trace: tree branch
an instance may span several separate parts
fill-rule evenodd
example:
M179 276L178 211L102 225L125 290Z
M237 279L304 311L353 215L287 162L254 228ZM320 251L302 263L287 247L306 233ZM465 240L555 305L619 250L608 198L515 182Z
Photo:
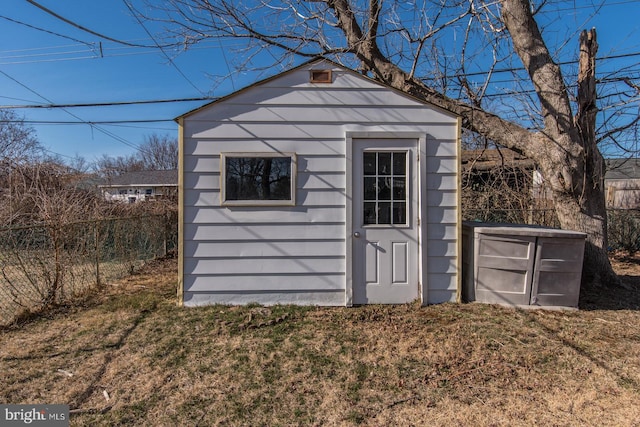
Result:
M564 139L563 134L569 132L575 134L576 130L573 124L573 117L567 92L560 68L553 60L544 41L532 14L530 5L528 0L500 0L502 7L502 17L506 27L510 34L515 51L520 58L533 84L541 104L545 125L545 134L554 140Z

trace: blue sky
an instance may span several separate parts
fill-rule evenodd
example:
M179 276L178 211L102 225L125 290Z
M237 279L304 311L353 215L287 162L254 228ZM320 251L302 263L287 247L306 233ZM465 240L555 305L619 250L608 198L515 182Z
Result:
M219 79L229 74L228 60L233 46L212 41L179 54L172 65L159 49L124 46L80 30L46 13L24 0L3 0L0 12L0 105L104 103L130 101L169 99L225 95L267 75L233 73L231 79ZM177 135L177 125L171 121L150 123L128 123L91 125L31 123L39 139L51 152L70 157L80 155L91 161L104 154L115 156L131 154L147 135L154 133ZM559 29L545 34L550 46L566 35L566 28L598 28L599 56L640 53L640 1L608 0L595 18L587 20L594 10L592 1L572 1L562 2L551 0L556 9L566 10L563 22L551 22ZM150 45L154 43L139 22L132 17L124 1L38 0L40 4L68 19L99 33L132 43ZM169 120L204 103L204 101L138 105L57 109L18 109L28 122L82 122L140 120ZM635 77L639 74L640 55L600 63L602 72L635 63ZM144 23L153 35L159 34L160 28L150 23ZM30 28L24 24L46 29L49 33ZM172 57L177 53L169 49L165 52ZM136 6L142 7L139 1L133 1Z
M186 98L222 95L234 90L230 80L220 86L211 76L229 74L219 45L210 44L205 48L194 49L173 59L180 72L168 60L159 49L123 46L82 31L42 11L23 0L3 0L2 16L66 36L66 38L33 29L6 19L0 19L0 105L104 103L130 101ZM135 151L130 145L139 145L146 135L153 133L177 135L177 127L173 121L153 123L124 123L116 125L58 124L32 124L41 142L51 151L66 156L81 155L90 161L105 153L109 155L126 155ZM41 4L70 20L109 37L133 43L150 45L154 43L121 1L41 0ZM171 119L204 103L204 101L122 106L57 109L21 109L15 110L29 121L84 122L106 121ZM233 84L246 85L252 82L235 74ZM176 52L168 49L166 53L173 57ZM159 31L149 24L145 24L153 31ZM102 42L102 58L100 54L100 42Z

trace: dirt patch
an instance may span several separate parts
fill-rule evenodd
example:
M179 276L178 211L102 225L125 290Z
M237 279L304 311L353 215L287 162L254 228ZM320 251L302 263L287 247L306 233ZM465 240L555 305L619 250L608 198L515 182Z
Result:
M422 308L414 305L329 308L274 306L179 308L175 296L176 261L161 263L116 284L83 307L31 322L18 329L0 332L0 401L15 403L65 403L72 406L71 425L422 425L426 423L437 425L640 425L640 337L637 287L632 287L640 275L638 260L615 259L614 264L629 287L589 294L581 302L586 309L571 312L527 311L482 304L444 304Z

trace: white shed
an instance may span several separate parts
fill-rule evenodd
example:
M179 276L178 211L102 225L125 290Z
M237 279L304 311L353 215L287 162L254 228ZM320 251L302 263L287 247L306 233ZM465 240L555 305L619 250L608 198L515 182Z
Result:
M293 304L343 306L374 303L405 303L417 300L427 304L458 300L461 281L461 236L459 170L460 120L456 115L416 99L330 61L318 58L178 117L180 160L179 187L179 299L186 307L209 304Z

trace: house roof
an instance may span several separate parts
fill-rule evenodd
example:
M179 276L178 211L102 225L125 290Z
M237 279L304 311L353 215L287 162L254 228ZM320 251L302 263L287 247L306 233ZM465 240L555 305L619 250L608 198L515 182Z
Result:
M640 159L634 158L617 158L615 159L606 159L606 168L605 179L609 180L618 179L624 180L629 179L640 179Z
M462 150L461 154L462 160L461 159L463 170L490 170L496 167L507 166L528 169L535 169L535 163L530 159L512 150L504 148L498 149L486 149Z
M324 62L332 66L341 68L343 70L359 77L363 79L407 97L421 104L428 105L434 108L442 111L453 116L458 117L459 115L455 113L416 97L406 93L384 83L371 78L343 65L337 63L329 59L322 57L316 57L293 68L254 83L241 89L191 110L173 119L177 122L181 119L200 111L212 105L226 100L236 95L247 91L253 88L288 74L317 63Z
M178 170L151 170L149 171L145 171L129 172L109 179L107 183L99 186L102 187L131 186L177 186L178 182Z

